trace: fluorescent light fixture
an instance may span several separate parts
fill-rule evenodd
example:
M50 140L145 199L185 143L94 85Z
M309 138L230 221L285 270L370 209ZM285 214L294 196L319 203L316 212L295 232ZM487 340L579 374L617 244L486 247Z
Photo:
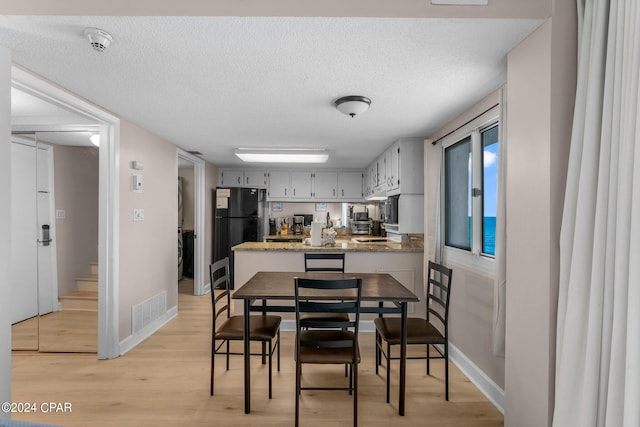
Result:
M97 147L99 147L100 143L100 135L98 134L94 134L90 136L90 139L91 143Z
M273 163L324 163L328 161L329 154L327 149L276 149L244 148L237 148L234 153L237 157L246 162Z

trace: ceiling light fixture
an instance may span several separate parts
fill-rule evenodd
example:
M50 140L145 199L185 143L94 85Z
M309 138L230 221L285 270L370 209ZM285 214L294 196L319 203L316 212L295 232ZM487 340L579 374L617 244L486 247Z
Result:
M92 134L90 137L90 139L91 143L97 147L99 147L100 143L100 135L98 134Z
M84 35L88 38L93 49L99 52L102 52L107 49L107 48L113 40L111 35L105 31L97 28L86 28L84 31Z
M273 163L324 163L328 161L329 154L327 149L295 149L285 148L279 149L243 148L238 148L233 152L237 157L246 162Z
M357 96L354 95L342 97L334 101L335 106L338 110L344 114L351 116L352 118L359 114L366 112L369 108L371 101L369 98L362 96Z

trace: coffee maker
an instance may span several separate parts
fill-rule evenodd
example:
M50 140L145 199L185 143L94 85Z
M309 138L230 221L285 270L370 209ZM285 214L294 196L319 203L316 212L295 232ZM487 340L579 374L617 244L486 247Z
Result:
M293 234L299 235L303 234L304 226L304 217L302 216L294 216L293 219Z

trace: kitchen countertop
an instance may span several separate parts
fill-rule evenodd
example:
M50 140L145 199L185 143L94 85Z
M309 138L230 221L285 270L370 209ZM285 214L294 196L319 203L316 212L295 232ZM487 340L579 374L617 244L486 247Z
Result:
M332 252L340 251L341 252L424 252L423 240L412 240L407 243L381 242L382 243L355 243L350 240L336 239L336 246L328 246L314 247L297 242L247 242L237 245L232 248L233 251L282 251L305 252L317 251Z

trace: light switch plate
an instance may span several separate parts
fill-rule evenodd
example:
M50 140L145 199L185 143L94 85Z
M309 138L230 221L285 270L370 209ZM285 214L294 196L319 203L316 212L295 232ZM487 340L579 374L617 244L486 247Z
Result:
M144 209L134 209L134 216L133 220L136 221L143 221L144 219Z
M56 210L56 219L66 219L66 211L64 210Z

